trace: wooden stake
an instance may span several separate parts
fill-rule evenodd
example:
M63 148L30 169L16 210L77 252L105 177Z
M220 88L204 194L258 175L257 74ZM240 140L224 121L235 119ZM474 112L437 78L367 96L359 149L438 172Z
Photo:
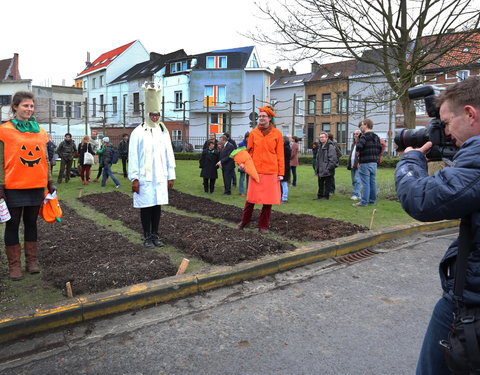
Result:
M81 198L83 194L83 188L79 189L78 199L79 198Z
M189 260L185 258L184 258L181 263L176 274L176 275L180 275L184 273L185 273L186 270L188 266L189 262Z
M72 289L71 284L70 282L67 282L66 285L67 296L70 298L73 298L73 293Z
M373 226L374 217L376 213L376 209L373 209L373 210L370 222L369 230L371 230Z

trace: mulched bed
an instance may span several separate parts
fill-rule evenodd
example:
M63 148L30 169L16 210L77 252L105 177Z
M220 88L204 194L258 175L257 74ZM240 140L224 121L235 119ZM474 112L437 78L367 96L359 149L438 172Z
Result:
M286 242L280 242L250 231L239 231L221 224L216 224L206 220L163 211L160 226L160 234L162 241L175 247L182 252L196 257L211 264L218 265L233 265L246 260L255 260L269 254L277 254L294 250L295 246ZM132 208L132 198L120 192L112 192L110 193L92 194L79 198L80 201L105 214L112 218L120 221L126 226L142 234L139 209Z
M167 256L145 248L144 246L130 243L117 233L101 229L94 222L79 215L67 206L62 204L63 216L61 223L48 224L39 218L38 225L40 252L39 260L42 267L42 278L49 283L60 289L64 289L67 281L71 282L74 295L99 292L175 275L176 269Z
M315 241L330 240L351 235L369 230L368 228L350 223L329 218L321 218L304 214L288 214L272 210L270 227L270 231L281 235L287 238L303 241ZM243 209L232 205L228 205L216 202L209 199L188 194L172 189L169 193L169 205L179 209L215 218L220 218L227 221L235 223L240 222ZM258 221L260 213L260 209L255 209L250 227L254 227Z

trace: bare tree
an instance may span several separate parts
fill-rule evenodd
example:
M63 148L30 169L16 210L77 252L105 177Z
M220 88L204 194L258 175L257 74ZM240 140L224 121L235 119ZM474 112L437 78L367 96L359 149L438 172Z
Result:
M476 0L283 0L271 7L268 3L257 5L265 22L273 24L275 28L274 32L265 33L261 27L247 35L260 44L273 44L279 52L293 60L312 58L321 59L327 58L352 59L374 66L376 71L382 74L394 94L391 100L399 100L404 113L406 126L415 127L415 108L407 93L408 89L416 84L415 79L425 68L433 65L447 55L458 56L457 51L462 51L463 55L461 65L467 65L478 60L478 26L480 18L480 9ZM468 54L470 47L475 47L476 53Z

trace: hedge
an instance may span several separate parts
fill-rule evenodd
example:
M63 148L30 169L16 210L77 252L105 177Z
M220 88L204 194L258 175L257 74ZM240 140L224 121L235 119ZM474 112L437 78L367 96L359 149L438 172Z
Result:
M195 152L179 152L175 153L175 160L199 160L201 156L201 153ZM382 161L379 167L382 168L395 168L397 164L400 159L397 157L387 157L382 157ZM312 156L299 156L299 164L307 164L312 165ZM339 165L346 167L348 160L348 156L341 156Z

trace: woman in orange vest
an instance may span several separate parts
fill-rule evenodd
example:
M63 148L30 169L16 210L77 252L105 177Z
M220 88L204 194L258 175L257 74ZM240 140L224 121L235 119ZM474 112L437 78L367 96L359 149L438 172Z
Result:
M30 273L38 273L37 252L38 247L37 236L37 218L44 196L46 186L51 194L56 189L49 177L49 167L47 147L48 139L46 131L40 127L32 116L34 111L34 94L27 91L18 91L12 98L11 109L14 117L7 122L0 125L0 198L5 200L12 219L6 221L4 240L9 266L9 275L12 280L19 280L23 278L21 268L21 251L19 235L19 226L23 215L24 231L24 249L26 261L26 270Z
M280 204L281 193L280 190L280 181L283 180L284 168L284 145L282 133L274 127L274 122L275 114L270 106L259 107L259 116L258 125L255 129L251 131L248 141L247 150L250 154L260 178L258 183L250 178L247 194L247 199L243 212L241 221L236 227L241 230L250 223L255 204L263 204L259 221L258 226L260 233L268 233L272 206L274 204Z

